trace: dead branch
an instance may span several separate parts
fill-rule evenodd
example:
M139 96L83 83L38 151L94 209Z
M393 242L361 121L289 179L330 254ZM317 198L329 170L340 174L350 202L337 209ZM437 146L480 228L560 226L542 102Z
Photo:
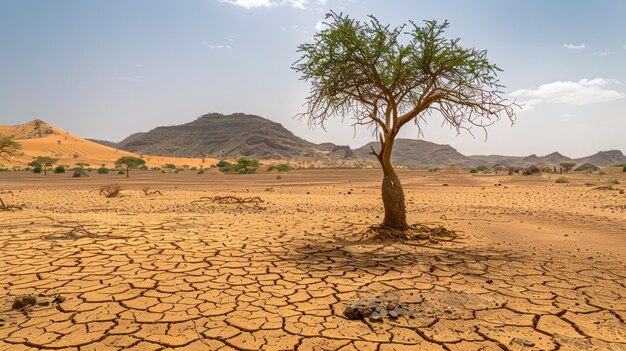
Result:
M23 206L15 205L9 205L5 204L1 197L0 199L0 211L5 211L22 210L23 208Z
M117 197L120 195L121 187L119 184L110 184L99 189L100 193L101 194L105 196L107 198L112 198Z
M96 238L98 235L87 230L83 225L76 221L59 221L54 219L50 217L45 217L56 223L55 227L62 228L68 230L68 231L57 234L53 234L42 237L45 240L74 240L84 238Z
M158 195L162 196L163 194L158 190L150 191L150 188L148 187L144 187L142 190L146 196L157 195Z
M215 196L213 197L202 197L198 200L192 201L193 204L206 203L213 203L229 205L236 204L238 209L243 208L248 209L263 210L267 208L260 205L260 204L265 202L259 197L247 197L243 198L234 196Z

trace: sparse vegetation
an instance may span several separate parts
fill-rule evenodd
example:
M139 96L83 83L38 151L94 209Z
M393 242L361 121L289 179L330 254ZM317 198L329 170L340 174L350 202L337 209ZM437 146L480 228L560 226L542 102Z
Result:
M107 174L109 173L109 169L105 167L101 167L97 169L97 173L100 174Z
M478 173L478 169L474 168L470 168L469 171L469 173L475 174Z
M276 175L276 180L281 180L282 178L282 176L280 175Z
M429 172L437 172L441 169L437 167L431 167L433 168L429 168L428 171Z
M537 166L531 165L523 170L523 175L529 175L540 174L541 172L541 171Z
M120 194L121 190L122 190L120 185L116 184L111 184L100 188L100 194L103 194L105 197L110 198L118 197Z
M615 178L611 178L607 181L611 184L616 185L621 183Z
M558 177L555 181L555 183L560 184L569 183L569 181L566 177L562 176L560 177Z
M76 178L89 177L89 175L84 168L80 167L76 168L73 171L72 177Z
M277 165L272 165L268 166L267 170L270 171L276 170L280 172L286 172L291 170L294 168L290 165L288 164L275 164Z
M569 162L562 162L558 164L564 169L562 170L566 173L567 173L571 170L576 166L576 164L575 162L571 162L567 161Z
M140 158L129 156L125 156L120 158L115 162L116 167L121 167L125 168L126 177L128 178L130 169L136 169L143 165L145 165L145 160L144 160Z
M33 161L31 161L28 165L35 168L36 170L38 167L39 171L34 173L40 173L43 169L44 175L47 175L47 171L56 163L58 162L58 158L49 157L45 156L37 156L39 157L35 157Z
M176 170L177 168L178 167L174 164L168 163L163 166L163 168L169 170L170 173L172 170Z

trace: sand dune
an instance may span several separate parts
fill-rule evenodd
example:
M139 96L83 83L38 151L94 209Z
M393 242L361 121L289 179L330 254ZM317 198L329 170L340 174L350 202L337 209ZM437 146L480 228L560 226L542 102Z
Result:
M105 165L107 167L112 167L118 158L125 156L143 157L149 167L161 166L167 163L172 163L178 166L188 165L192 167L203 165L207 167L219 161L212 158L185 158L141 155L113 148L92 142L39 120L35 120L24 124L13 126L0 126L0 133L7 135L13 135L22 145L24 154L19 159L8 162L2 162L7 166L23 166L38 156L49 156L59 158L59 164L66 164L72 166L78 163L85 163L95 166Z

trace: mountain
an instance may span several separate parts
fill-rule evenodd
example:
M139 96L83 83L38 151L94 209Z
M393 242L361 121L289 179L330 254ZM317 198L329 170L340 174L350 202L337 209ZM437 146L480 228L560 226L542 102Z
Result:
M478 163L479 165L488 162L478 161L473 161L460 153L455 149L448 145L442 145L422 140L404 139L397 139L394 144L392 155L392 163L400 165L422 165L443 166L451 164L464 165L471 163ZM376 161L376 157L370 153L373 146L376 151L380 150L379 142L371 142L355 150L355 153L365 158Z
M296 160L314 162L355 161L359 159L348 146L339 146L329 143L318 145L307 141L296 136L280 124L258 116L239 113L228 115L216 113L211 113L202 116L191 122L179 125L158 127L147 132L134 134L117 144L118 148L141 154L153 154L182 157L214 157L222 159L232 159L242 156L246 156L266 160Z
M96 143L101 145L106 146L113 148L118 148L118 147L117 143L104 140L100 140L96 139L86 138L86 140Z
M626 157L621 151L617 150L611 150L607 151L600 151L593 155L576 159L573 161L580 165L580 164L589 163L601 167L605 167L616 164L626 164Z
M82 162L98 168L102 164L112 167L116 159L125 156L141 157L137 154L129 152L81 138L38 119L20 125L8 126L0 126L0 133L12 136L22 145L23 155L17 159L1 162L10 165L24 165L30 162L36 156L50 156L59 159L58 163L72 166ZM187 164L196 166L202 164L202 159L162 157L145 155L144 158L148 166L161 166L166 163L181 165ZM214 159L203 160L207 166L218 161Z

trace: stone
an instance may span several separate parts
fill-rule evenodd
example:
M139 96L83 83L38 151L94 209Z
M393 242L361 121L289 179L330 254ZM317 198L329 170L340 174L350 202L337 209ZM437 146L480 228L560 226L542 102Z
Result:
M369 321L372 322L378 323L383 321L383 318L380 313L379 313L375 311L369 316Z

